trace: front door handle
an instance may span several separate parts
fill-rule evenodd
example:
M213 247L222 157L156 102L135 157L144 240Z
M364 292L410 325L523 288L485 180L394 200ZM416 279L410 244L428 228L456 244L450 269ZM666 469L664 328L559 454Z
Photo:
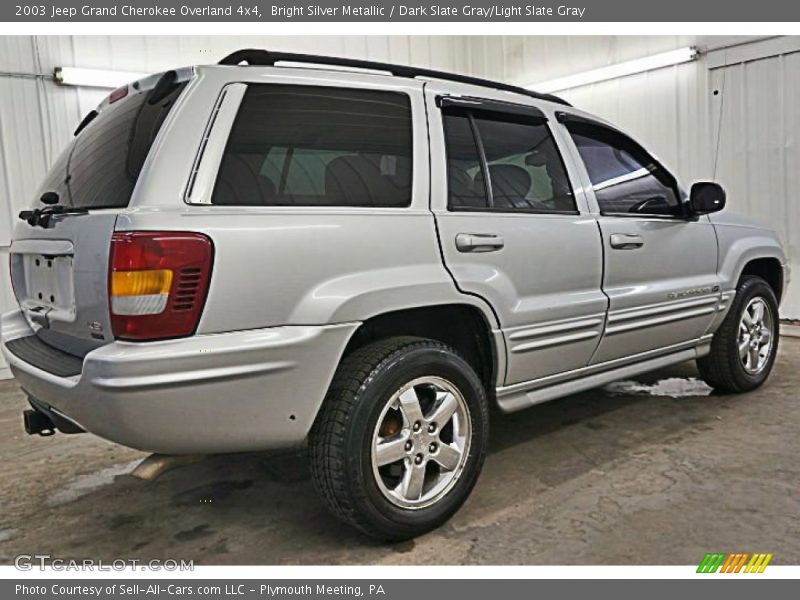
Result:
M456 237L456 246L459 252L490 252L499 250L504 247L504 241L502 235L492 234L466 233L459 233Z
M644 244L643 238L637 234L617 233L610 236L610 244L612 248L624 250L635 249L642 247Z

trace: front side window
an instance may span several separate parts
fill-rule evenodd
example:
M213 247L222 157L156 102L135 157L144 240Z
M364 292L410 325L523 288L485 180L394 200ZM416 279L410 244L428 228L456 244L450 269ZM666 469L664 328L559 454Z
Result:
M212 197L212 205L405 207L411 203L412 167L412 126L410 100L406 94L391 92L306 86L251 84L247 89L226 145Z
M638 144L620 132L598 125L577 122L566 124L587 170L600 210L605 214L639 214L665 216L677 215L681 209L675 178Z
M445 112L444 123L448 164L449 206L452 210L515 210L537 212L574 212L576 208L573 194L563 162L546 123L540 119L527 119L519 116L459 109Z

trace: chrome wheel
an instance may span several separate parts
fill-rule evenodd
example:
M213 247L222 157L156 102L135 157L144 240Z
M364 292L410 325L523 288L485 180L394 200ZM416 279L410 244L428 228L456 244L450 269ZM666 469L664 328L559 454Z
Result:
M442 378L430 376L415 379L404 385L391 396L379 417L372 439L372 468L378 488L389 501L402 508L419 509L432 505L450 491L463 472L469 452L472 431L468 406L461 392L450 382Z
M739 325L738 344L739 356L745 371L750 375L755 375L762 371L769 360L774 341L773 336L774 318L767 302L759 295L750 300L742 314Z

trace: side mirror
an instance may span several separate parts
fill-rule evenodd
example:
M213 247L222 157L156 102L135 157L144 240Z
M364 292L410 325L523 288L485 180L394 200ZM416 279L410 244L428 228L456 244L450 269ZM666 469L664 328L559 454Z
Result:
M701 215L720 211L725 207L726 201L726 194L723 188L719 184L712 182L697 182L692 185L689 200L689 207L692 214Z

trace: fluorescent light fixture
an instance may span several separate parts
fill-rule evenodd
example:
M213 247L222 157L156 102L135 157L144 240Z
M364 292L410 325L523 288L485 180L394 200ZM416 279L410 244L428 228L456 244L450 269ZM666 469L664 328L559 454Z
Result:
M546 81L524 86L529 89L533 89L544 93L555 92L644 72L691 61L697 57L697 49L693 47L685 47L641 58L611 65Z
M131 72L110 70L79 68L71 67L56 67L54 71L54 79L57 84L66 85L114 89L126 84L147 77L146 73Z

